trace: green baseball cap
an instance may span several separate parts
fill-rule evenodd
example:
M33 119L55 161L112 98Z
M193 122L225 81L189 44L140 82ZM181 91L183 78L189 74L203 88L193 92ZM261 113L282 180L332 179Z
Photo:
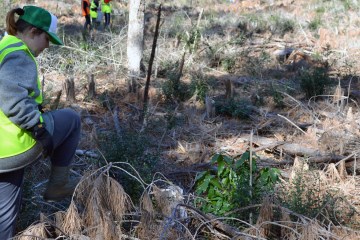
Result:
M18 18L21 19L34 26L35 27L44 31L49 35L49 38L52 43L56 45L63 45L63 43L60 39L56 34L57 24L57 17L52 14L46 10L42 8L34 6L24 6L23 8L24 12L25 13Z

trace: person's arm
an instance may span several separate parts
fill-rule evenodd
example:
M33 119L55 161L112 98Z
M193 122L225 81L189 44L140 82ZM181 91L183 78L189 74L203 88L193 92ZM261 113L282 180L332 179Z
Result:
M6 56L0 66L0 108L2 111L10 120L21 128L26 129L30 129L38 123L40 119L40 112L34 98L28 96L31 92L35 91L35 96L39 96L40 92L37 86L37 70L35 62L23 51L17 51Z

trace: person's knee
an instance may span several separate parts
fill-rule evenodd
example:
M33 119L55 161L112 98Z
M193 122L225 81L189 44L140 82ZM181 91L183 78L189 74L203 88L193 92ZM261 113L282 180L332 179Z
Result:
M69 120L70 118L73 124L74 128L79 129L80 129L81 125L81 119L79 114L75 111L73 109L67 108L68 109L63 109L66 114Z

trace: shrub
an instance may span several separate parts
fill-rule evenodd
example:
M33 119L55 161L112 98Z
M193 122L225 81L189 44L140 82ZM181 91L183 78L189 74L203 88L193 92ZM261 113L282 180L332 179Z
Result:
M295 21L294 21L291 19L289 19L283 18L278 15L273 15L270 17L270 21L272 24L271 28L273 33L279 33L277 34L283 35L288 32L293 32L295 29Z
M157 164L159 157L157 153L152 153L147 151L150 145L150 141L146 137L146 135L142 135L132 132L124 132L121 137L114 134L109 133L99 136L99 147L105 158L107 163L112 162L127 162L136 170L144 181L148 183L151 182L153 174L157 171ZM143 191L141 185L133 178L127 174L112 169L113 177L119 181L133 200L139 199ZM125 165L121 165L125 170L135 175L134 171L130 167Z
M192 95L196 95L197 100L200 100L201 102L205 102L205 98L210 88L208 81L204 76L197 76L195 75L191 82L190 88L191 94Z
M325 183L324 176L320 177L319 171L300 169L295 172L296 174L289 183L285 182L282 183L279 188L278 195L281 205L286 207L298 214L301 214L312 219L316 219L327 224L332 223L336 225L341 224L352 224L351 220L355 215L356 210L354 208L351 204L349 205L346 196L339 189L334 181L329 187L328 178ZM331 188L331 185L335 185L336 187Z
M317 68L302 70L299 75L300 85L301 89L305 92L307 100L313 96L322 95L325 91L326 87L330 85L330 77L328 76L327 69L322 67L317 67Z
M311 20L308 26L309 29L313 31L317 31L318 29L321 25L321 21L322 21L320 16L316 16L313 20Z
M170 72L169 74L168 72L168 77L167 81L164 82L162 86L162 90L165 97L166 101L170 101L169 102L178 100L180 101L184 101L191 97L191 90L189 85L180 81L178 74L175 72Z
M231 72L233 72L233 70L235 67L236 62L234 57L228 57L224 58L221 62L221 65L224 71Z
M215 109L216 113L221 115L228 116L241 119L248 119L250 116L252 109L252 105L249 100L243 99L238 100L232 99L227 99L224 101L215 101Z

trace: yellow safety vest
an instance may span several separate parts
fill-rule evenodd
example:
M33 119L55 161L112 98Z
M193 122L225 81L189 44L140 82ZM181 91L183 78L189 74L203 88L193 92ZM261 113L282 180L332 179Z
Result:
M97 11L93 11L92 9L97 7L96 6L94 2L95 1L92 1L90 7L90 14L91 18L97 18L98 14Z
M105 4L104 0L101 0L101 9L103 13L111 13L112 7L111 9L111 4L110 2L106 3Z
M0 109L0 158L4 158L18 155L32 148L36 144L36 140L34 140L29 131L22 129L11 121ZM21 40L16 37L11 35L6 35L0 42L0 65L5 57L9 54L16 51L25 51L34 61L37 68L37 64L35 59L28 47ZM35 101L39 104L43 103L42 102L42 95L40 90L40 96L35 97ZM37 80L38 89L41 90L41 84L39 78ZM34 97L35 92L29 93L29 97ZM40 117L40 121L42 121L42 117Z

